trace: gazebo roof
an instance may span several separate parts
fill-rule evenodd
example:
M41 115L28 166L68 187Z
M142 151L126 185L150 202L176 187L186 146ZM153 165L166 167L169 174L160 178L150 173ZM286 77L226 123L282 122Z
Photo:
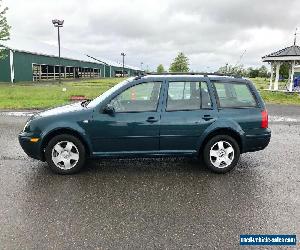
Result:
M262 56L262 60L265 62L272 61L299 61L300 59L300 47L296 45L292 45L292 46L287 47L278 51L272 53L263 57Z

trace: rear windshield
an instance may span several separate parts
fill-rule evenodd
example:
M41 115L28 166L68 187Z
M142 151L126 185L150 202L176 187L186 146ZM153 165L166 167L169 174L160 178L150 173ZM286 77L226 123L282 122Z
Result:
M214 85L218 96L219 102L219 106L222 108L230 108L251 107L256 107L257 103L249 87L246 83L232 82L214 82Z

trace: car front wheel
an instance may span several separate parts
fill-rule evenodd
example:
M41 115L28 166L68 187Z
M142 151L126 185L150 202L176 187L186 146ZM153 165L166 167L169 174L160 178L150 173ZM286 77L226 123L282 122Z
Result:
M217 135L208 141L204 148L203 155L204 161L207 167L212 171L218 173L224 173L228 172L234 168L238 162L240 157L240 150L236 140L229 136L225 135Z
M79 171L83 167L85 160L85 149L81 141L77 138L71 135L65 134L56 136L50 140L45 150L45 154L46 160L50 168L55 172L61 174L72 174Z

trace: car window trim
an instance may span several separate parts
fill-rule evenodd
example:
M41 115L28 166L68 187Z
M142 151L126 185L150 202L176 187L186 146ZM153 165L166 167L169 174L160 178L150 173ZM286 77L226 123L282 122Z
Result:
M166 110L166 112L171 112L186 111L194 111L209 110L213 110L213 108L203 108L201 109L186 109L172 110Z

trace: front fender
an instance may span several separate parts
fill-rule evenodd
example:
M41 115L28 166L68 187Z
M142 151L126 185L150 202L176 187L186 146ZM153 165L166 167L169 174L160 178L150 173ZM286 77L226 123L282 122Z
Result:
M238 134L241 140L242 146L244 146L244 141L245 141L244 137L245 133L241 127L238 123L232 120L226 119L220 119L208 126L198 140L197 143L197 145L198 153L205 139L213 133L217 132L218 130L222 130L226 129Z
M65 121L61 121L53 123L52 123L44 129L40 137L43 145L46 139L47 140L49 135L54 134L60 131L64 132L68 132L69 131L75 134L80 136L80 138L88 147L89 152L92 152L92 145L90 140L87 134L83 124L73 123L69 123Z

